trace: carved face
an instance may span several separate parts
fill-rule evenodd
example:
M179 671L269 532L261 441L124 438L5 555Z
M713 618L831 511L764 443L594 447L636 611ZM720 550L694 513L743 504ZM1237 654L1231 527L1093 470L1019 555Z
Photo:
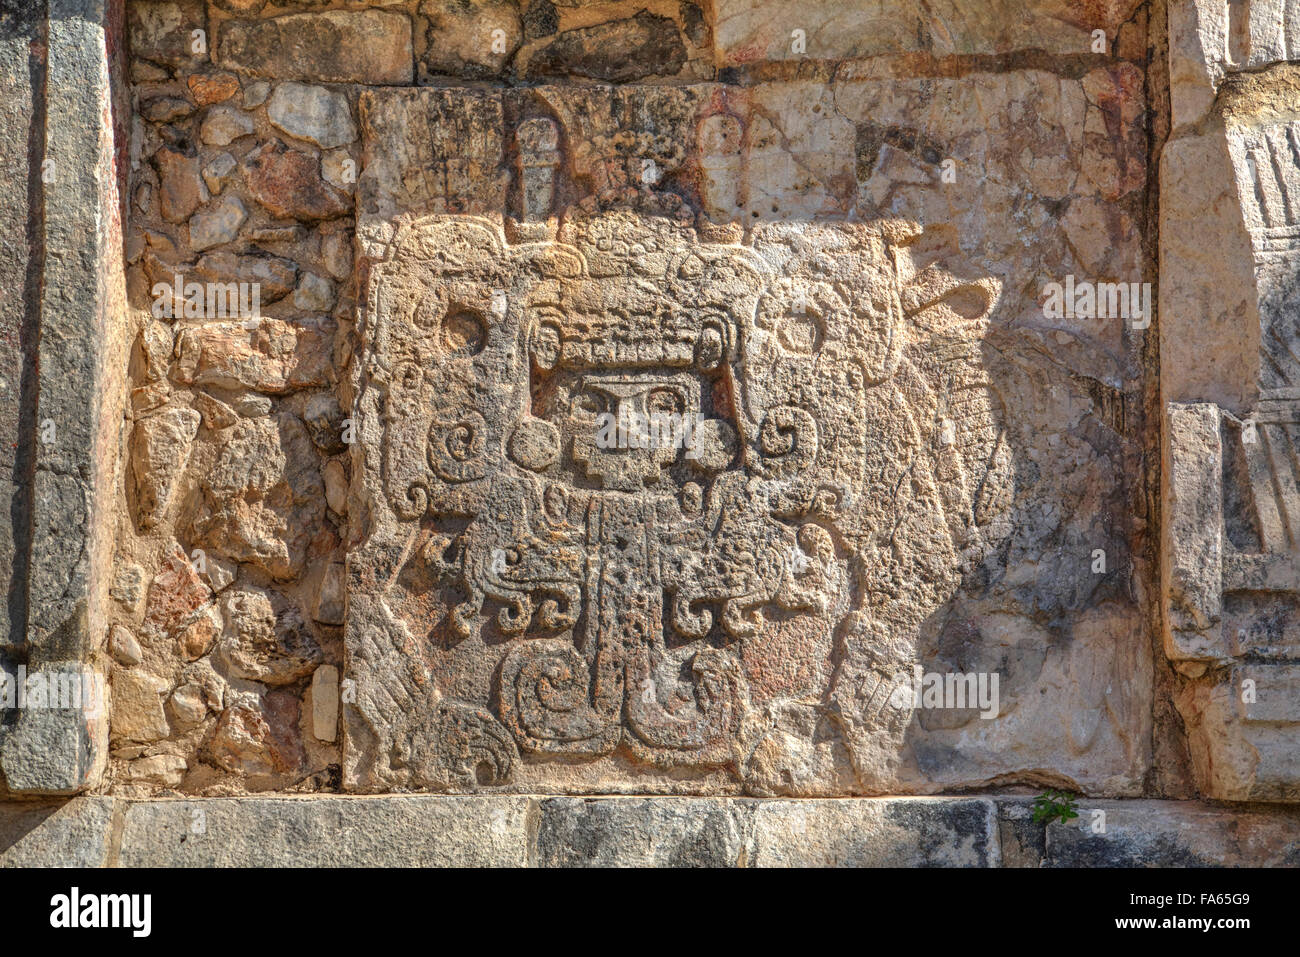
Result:
M835 234L843 245L856 240L854 269L831 260L778 268L747 249L680 238L676 245L618 215L573 231L574 244L524 244L515 250L477 221L425 225L411 241L425 287L408 280L405 296L433 287L448 304L443 324L394 321L376 334L387 441L380 473L398 521L435 527L413 562L446 587L407 597L408 620L439 622L429 646L454 674L493 675L472 700L490 711L454 709L504 763L515 747L532 755L609 755L622 745L659 766L719 766L733 761L748 693L748 662L823 658L855 597L848 583L850 562L901 481L891 466L916 458L913 444L889 446L899 394L878 386L892 377L901 357L901 306L890 277L873 282L871 237ZM452 252L481 246L480 276ZM801 671L788 687L813 689L813 670ZM410 766L443 765L440 753L410 758ZM390 268L399 278L416 267L395 255ZM867 466L879 459L875 484Z
M682 304L639 282L609 279L576 283L561 302L546 289L529 311L533 329L529 337L531 414L528 429L537 433L544 429L555 436L560 475L576 487L632 493L653 488L685 490L729 467L736 460L737 432L732 422L725 359L730 338L725 323L715 318L703 322Z
M602 483L605 488L630 491L658 482L663 469L682 457L694 455L692 436L699 414L699 383L687 374L663 375L627 373L620 375L583 374L569 403L568 428L572 430L573 460L583 467L587 476Z

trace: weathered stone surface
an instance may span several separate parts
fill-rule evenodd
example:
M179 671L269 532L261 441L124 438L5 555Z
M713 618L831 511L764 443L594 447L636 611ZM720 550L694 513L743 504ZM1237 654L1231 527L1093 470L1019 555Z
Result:
M718 86L370 91L361 96L366 163L358 187L358 244L367 259L353 467L369 524L351 555L346 637L358 701L346 709L345 783L363 789L403 786L823 795L925 791L1054 773L1106 794L1139 794L1148 768L1152 688L1145 615L1130 596L1127 464L1141 457L1110 404L1139 388L1123 322L1047 316L1041 305L1010 294L1059 271L1141 277L1140 224L1106 212L1143 185L1141 71L1122 63L1067 82L1046 75L894 84L889 95L859 80L759 84L740 102ZM942 182L942 150L905 123L937 95L945 102L945 137L977 151L981 168L1011 183L1033 155L1037 172L1016 189L952 190ZM1051 168L1063 142L988 135L989 118L1016 112L1028 91L1050 99L1077 176ZM916 668L946 684L999 681L999 705L913 699ZM1037 199L1033 242L1000 227L1027 188ZM1070 220L1053 223L1045 209L1069 196ZM1106 114L1115 117L1117 138L1094 138ZM979 263L962 253L968 238L982 249ZM655 115L653 133L625 116ZM1074 371L1063 392L1058 362Z
M264 104L271 93L271 84L264 80L257 80L247 84L244 91L242 102L245 109L253 109Z
M211 595L210 589L202 580L189 558L177 545L173 545L149 586L144 623L149 632L170 637L176 635L190 619L192 614L207 602Z
M160 181L160 195L162 216L166 221L174 223L184 222L208 198L200 172L200 162L198 158L165 146L155 154L154 159Z
M1172 659L1224 663L1230 658L1222 642L1223 489L1221 432L1219 410L1212 403L1188 406L1171 406L1169 422L1170 451L1166 476L1170 511L1165 527L1167 536L1164 553L1167 568L1164 586L1170 596L1171 610L1168 632L1165 636L1166 652Z
M765 60L833 59L919 53L937 56L1004 53L1020 49L1039 49L1062 55L1089 53L1095 29L1105 30L1111 44L1139 5L1138 0L1098 3L1076 3L1069 0L1043 0L1028 4L1014 0L937 0L922 7L902 0L884 0L847 4L832 0L715 0L716 41L723 63L740 64ZM803 33L802 44L795 44L794 30Z
M192 524L195 539L223 556L256 566L277 579L295 578L303 569L308 546L324 514L324 490L315 454L302 421L288 412L239 422L223 440L211 471L200 479L203 502Z
M274 593L254 586L237 586L224 594L221 603L225 624L225 631L219 650L232 674L272 686L293 683L311 674L321 662L321 651L298 611Z
M133 55L175 66L198 60L193 44L193 30L207 30L206 12L202 0L136 0L128 5L127 26Z
M0 352L0 589L8 598L8 605L0 616L0 652L22 645L26 616L22 586L26 549L23 524L11 517L25 509L27 495L19 477L26 474L34 450L20 438L28 425L24 422L23 377L30 374L30 359L38 332L33 321L36 311L32 293L41 262L41 250L32 246L29 237L40 203L29 187L39 171L40 160L30 148L33 124L43 106L39 77L31 67L32 49L45 28L40 8L28 7L11 11L7 30L0 32L0 287L10 292L0 299L0 331L9 347Z
M247 218L247 211L243 203L236 197L228 196L195 214L189 221L190 246L197 252L233 242L238 237L240 228Z
M757 801L726 799L551 799L415 796L361 797L321 796L139 801L84 796L60 805L0 803L0 866L104 866L113 859L121 866L646 866L793 866L830 861L853 866L1040 866L1037 860L1011 864L1004 830L1001 845L988 823L995 802L986 798L811 801ZM1236 810L1187 802L1095 801L1082 804L1079 820L1036 826L1048 867L1187 867L1294 866L1300 832L1295 810ZM1027 810L1026 799L996 799L1004 821ZM115 808L125 822L116 845L112 828Z
M345 432L347 425L345 415L336 398L328 394L317 393L309 398L305 406L303 417L314 443L323 454L336 454L344 451L347 447Z
M326 278L310 272L302 272L299 277L299 282L293 296L294 306L306 312L326 312L331 309L335 302L335 293L333 283Z
M312 714L312 727L314 736L321 741L332 742L337 739L337 725L339 710L339 670L331 665L321 665L313 674L311 686Z
M322 257L325 265L331 276L337 280L348 279L351 275L353 261L350 235L341 231L328 234L322 238Z
M393 866L397 867L520 866L527 864L528 799L464 798L453 801L414 795L378 798L242 798L207 802L161 801L132 804L127 808L120 855L121 866ZM191 806L204 807L205 832L196 836L192 831Z
M193 105L180 97L157 97L144 101L141 105L141 114L147 119L153 122L168 123L187 117L195 111Z
M1035 821L1032 803L1029 799L1020 800L997 800L1000 854L1003 868L1037 868L1043 866L1046 856L1046 824Z
M188 77L186 82L195 103L202 107L228 100L241 90L238 78L230 73L219 72L211 74L193 74Z
M134 670L115 672L112 682L112 696L113 706L111 728L114 741L147 743L167 737L170 729L163 707L162 695L168 690L165 682L147 672Z
M200 422L200 413L190 408L170 407L137 421L134 428L131 457L131 466L136 498L136 512L138 524L145 529L154 527L166 513L178 479L188 462L192 442L197 433Z
M1288 61L1299 48L1300 11L1280 4L1220 5L1190 0L1170 12L1171 138L1161 173L1161 393L1166 402L1163 553L1165 652L1183 677L1172 696L1186 728L1192 770L1200 794L1222 800L1295 801L1300 795L1300 764L1293 744L1300 714L1292 703L1300 654L1296 628L1300 618L1300 361L1296 307L1300 300L1296 204L1300 197L1296 72Z
M424 0L419 11L428 20L427 47L421 66L430 75L450 75L468 78L485 78L500 74L519 48L524 33L517 1L513 0L473 0L469 3L449 2L445 0Z
M1292 809L1272 813L1209 807L1188 802L1132 802L1086 801L1081 804L1080 817L1070 822L1048 824L1045 867L1295 867L1300 860L1300 816Z
M352 143L357 137L357 130L352 118L347 98L342 93L317 86L294 83L281 83L276 89L267 105L267 117L273 125L291 136L310 141L324 149L330 149Z
M329 331L320 324L293 324L279 320L264 319L245 323L212 323L182 331L178 337L172 376L176 381L189 385L210 386L229 389L248 388L277 395L298 388L326 384L329 366ZM276 261L253 260L253 269L266 265L274 270ZM235 267L241 274L246 266L242 261Z
M686 59L686 50L676 23L668 18L643 11L630 18L562 32L530 57L527 69L529 75L551 77L569 74L617 83L637 80L654 75L672 76L680 71Z
M255 21L234 20L221 24L216 59L225 68L286 80L394 85L411 83L413 68L411 20L401 12L368 10L364 11L330 11L296 14Z
M254 198L274 216L307 220L331 219L342 215L350 208L346 195L324 181L321 176L319 159L274 140L249 154L243 162L243 175L248 188Z
M0 35L26 43L21 68L45 101L20 129L31 174L22 180L40 211L13 235L23 237L41 259L40 267L6 293L24 301L25 327L8 349L24 350L23 435L3 435L7 444L28 446L8 473L27 487L27 499L7 502L9 519L21 528L26 558L14 563L26 580L8 582L7 610L26 615L23 645L29 675L74 675L103 692L93 667L108 630L108 569L115 551L113 502L118 500L131 323L128 319L122 222L126 151L109 122L123 102L120 50L127 27L121 8L83 0L51 0L20 17L6 16ZM11 794L69 794L97 785L106 761L108 718L102 695L65 708L28 708L7 721L0 743L0 771Z
M226 146L243 137L251 135L254 131L254 126L251 118L234 107L222 105L214 107L208 111L203 121L200 134L204 143L215 146Z
M345 621L345 588L346 578L343 564L335 562L327 565L322 576L314 614L315 620L329 625L343 625Z
M205 761L227 772L243 775L252 789L259 790L291 784L302 776L304 755L298 729L300 717L298 697L282 692L264 693L239 693L223 710L210 737L205 743L202 756Z
M115 803L111 797L82 797L56 804L0 802L0 867L103 867L108 864Z
M327 151L322 155L321 164L322 176L327 183L346 193L351 193L355 187L357 171L356 161L346 147Z
M762 867L1001 867L1000 847L996 809L992 801L972 798L964 800L761 802L754 809L754 835L747 866Z
M108 718L101 676L80 661L53 660L27 670L29 685L34 678L50 689L52 679L58 681L61 696L57 708L49 696L45 706L31 705L21 711L18 724L5 735L0 753L0 768L10 792L40 795L71 794L84 789L102 771Z
M137 611L145 595L145 572L139 565L131 563L119 564L110 589L110 595L130 611Z
M268 305L280 300L293 291L296 283L297 267L292 261L279 257L264 255L253 255L243 256L228 252L220 251L204 255L196 265L195 272L201 279L218 283L256 283L260 293L262 304Z
M537 835L537 863L543 867L595 866L734 867L746 863L753 806L726 800L696 799L575 799L553 798L540 801L540 818Z
M125 769L125 780L133 784L173 789L182 783L187 766L186 759L178 755L164 754L155 754L129 761Z
M107 647L110 654L121 665L129 667L140 663L143 657L139 643L131 632L125 627L121 625L114 625L111 631Z
M213 605L206 608L198 615L189 620L179 635L178 643L181 654L188 661L194 661L204 656L212 649L223 629L222 615L217 607ZM208 556L205 560L205 564L215 564L217 560L215 556Z
M720 799L580 799L554 798L541 801L537 846L538 866L853 867L998 867L1000 862L995 809L991 801L974 799L953 801L740 801Z
M533 803L522 846L534 862L952 864L1291 862L1291 817L1256 803L1300 801L1300 367L1299 28L1293 3L1107 0L646 4L481 0L327 3L308 0L53 0L0 22L0 281L15 294L0 308L0 558L9 623L0 658L35 668L103 666L119 687L108 788L206 793L322 788L638 795L626 801ZM32 710L0 723L0 788L65 793L96 784L109 739L108 717L81 709ZM1033 824L1023 800L928 800L854 802L844 796L1050 786L1094 802L1138 794L1252 802L1250 809L1114 804L1122 826L1095 833ZM257 283L266 317L152 311L176 279ZM914 697L923 677L978 700ZM651 439L641 414L685 416ZM643 795L692 795L691 814ZM1056 308L1079 285L1097 295Z
M344 464L339 459L330 459L322 469L323 478L325 485L327 502L330 508L339 515L345 515L347 511L347 501L348 485Z
M213 195L223 190L235 168L235 157L224 151L215 155L203 169L203 181Z

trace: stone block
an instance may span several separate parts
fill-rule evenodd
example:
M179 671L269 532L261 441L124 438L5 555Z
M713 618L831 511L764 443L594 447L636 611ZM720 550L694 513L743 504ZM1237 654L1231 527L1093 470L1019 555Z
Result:
M322 796L314 798L239 798L195 801L171 800L133 803L127 808L121 841L120 864L125 867L333 867L360 866L421 867L524 866L527 862L527 832L531 801L524 799L470 797L455 799L421 796L353 797Z
M110 846L115 809L121 806L115 799L106 797L80 797L59 803L15 802L0 802L0 867L66 867L93 868L108 866L110 859Z
M411 20L403 12L375 10L335 11L293 14L261 20L228 20L221 25L218 36L217 62L226 69L283 80L391 85L411 84L414 66Z

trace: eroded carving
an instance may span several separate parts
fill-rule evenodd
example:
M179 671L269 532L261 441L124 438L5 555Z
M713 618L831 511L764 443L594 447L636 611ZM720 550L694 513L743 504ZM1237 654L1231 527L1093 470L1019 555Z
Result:
M660 174L686 163L680 144L648 134L595 136L583 141L573 162L591 177L592 194L553 217L559 135L550 119L525 119L514 136L524 223L445 213L402 221L371 269L357 407L372 514L368 540L352 560L348 669L368 691L357 701L351 783L456 788L503 782L544 762L613 760L691 774L722 772L765 793L784 788L782 747L816 751L814 741L790 746L797 733L822 735L833 725L839 761L881 730L855 699L873 666L890 682L909 672L914 653L890 633L915 628L981 556L1009 499L1012 474L999 404L977 357L1000 284L911 266L907 249L923 232L912 223L766 225L707 241ZM719 177L737 121L724 115L703 125Z

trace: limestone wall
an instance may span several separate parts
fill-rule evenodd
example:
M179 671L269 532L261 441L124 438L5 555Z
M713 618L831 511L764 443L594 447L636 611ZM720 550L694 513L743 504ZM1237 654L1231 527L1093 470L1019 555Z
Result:
M4 667L81 669L107 686L107 709L14 710L1 726L0 765L11 794L90 792L126 797L397 791L832 797L1054 787L1093 797L1292 801L1298 788L1293 687L1298 630L1297 332L1291 304L1299 102L1288 10L1187 0L1164 2L574 2L570 0L127 0L123 7L51 0L47 14L0 18L6 177L0 323L17 346L0 367L0 421L7 436L9 624ZM40 163L66 147L95 159L43 183ZM637 431L657 413L677 429L663 445Z

